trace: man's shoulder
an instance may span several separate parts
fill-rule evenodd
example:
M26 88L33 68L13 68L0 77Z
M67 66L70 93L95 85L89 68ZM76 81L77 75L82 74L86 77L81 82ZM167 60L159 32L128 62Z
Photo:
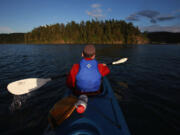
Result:
M102 63L98 63L98 67L104 67L107 66Z
M73 64L72 69L79 69L79 64Z
M79 67L79 64L75 63L77 64L73 64L73 67Z

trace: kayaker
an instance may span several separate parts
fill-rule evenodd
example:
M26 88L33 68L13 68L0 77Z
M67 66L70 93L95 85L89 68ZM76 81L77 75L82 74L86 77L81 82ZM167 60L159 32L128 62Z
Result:
M67 84L72 90L73 88L73 93L77 95L85 94L90 95L95 95L100 93L101 91L101 82L102 78L110 73L110 71L106 64L100 64L96 61L95 57L96 55L96 51L94 45L86 45L83 50L82 55L83 59L78 63L80 64L74 64L70 71L68 76L67 79Z

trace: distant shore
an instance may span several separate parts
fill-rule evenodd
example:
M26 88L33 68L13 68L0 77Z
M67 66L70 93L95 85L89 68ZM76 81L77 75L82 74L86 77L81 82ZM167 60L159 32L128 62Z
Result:
M146 36L140 32L140 30L131 23L128 23L122 20L115 20L114 19L110 20L100 21L96 20L86 21L82 21L79 23L72 21L66 24L60 23L55 24L51 25L40 26L27 33L18 33L4 34L0 34L0 43L16 43L37 44L91 44L89 43L96 44L143 44L148 43L148 40Z
M4 34L0 34L0 44L57 44L104 44L117 45L132 44L136 45L143 44L180 44L180 33L162 32L140 32L140 30L131 23L126 23L125 21L119 20L113 20L99 21L91 20L93 21L89 21L77 23L73 21L65 25L66 24L58 24L42 26L35 28L30 32L26 33L16 33Z

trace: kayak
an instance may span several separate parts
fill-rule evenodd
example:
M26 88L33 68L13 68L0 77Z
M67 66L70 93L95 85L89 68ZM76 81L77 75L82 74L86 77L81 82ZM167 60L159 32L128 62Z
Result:
M65 119L63 119L59 125L56 122L56 126L54 129L55 134L58 135L111 135L109 134L118 135L130 135L130 131L129 130L122 111L114 95L113 91L109 82L107 78L105 76L103 79L103 89L101 93L101 94L94 96L89 96L86 111L82 114L80 114L73 110L70 115ZM52 111L57 105L56 103L50 112L52 116ZM52 126L52 122L51 120L49 121ZM56 114L57 116L57 111Z

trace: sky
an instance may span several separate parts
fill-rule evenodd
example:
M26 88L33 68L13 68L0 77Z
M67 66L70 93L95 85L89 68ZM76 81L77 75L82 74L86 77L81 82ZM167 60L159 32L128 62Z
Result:
M28 32L35 28L40 26L49 25L57 23L63 23L65 24L69 22L74 21L78 23L82 21L92 20L90 19L107 20L112 19L123 20L127 22L132 22L136 26L142 31L159 31L180 32L180 0L0 0L0 33Z

